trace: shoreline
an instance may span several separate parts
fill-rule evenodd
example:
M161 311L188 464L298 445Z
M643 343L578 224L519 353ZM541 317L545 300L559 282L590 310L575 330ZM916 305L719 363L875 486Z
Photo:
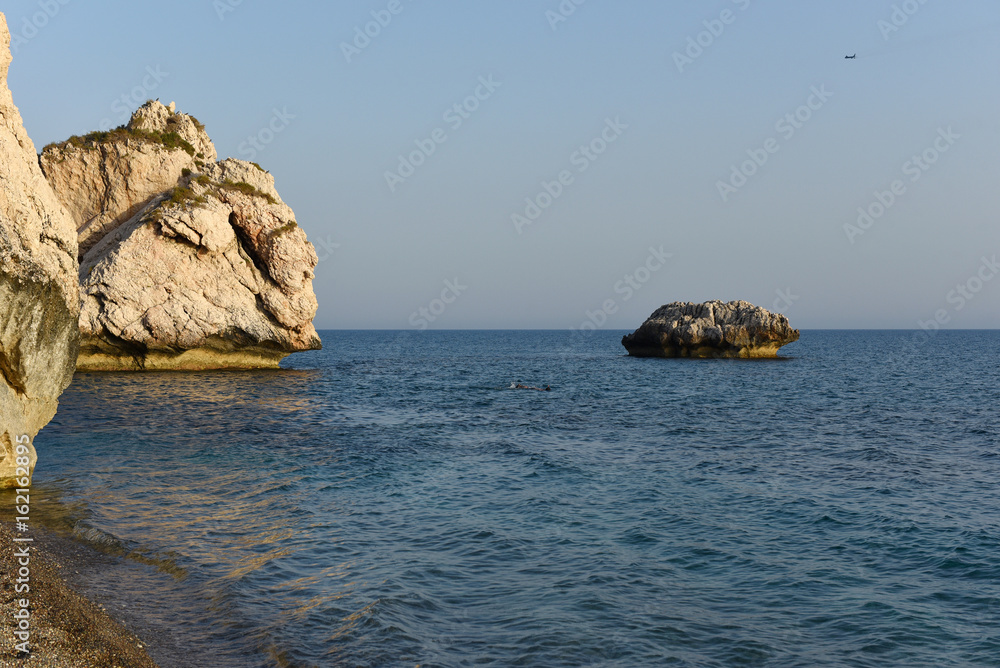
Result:
M0 600L0 612L4 617L0 665L102 668L189 668L202 665L209 656L213 666L263 667L283 653L272 645L234 642L223 630L233 621L216 607L217 603L170 555L155 555L89 524L85 504L63 498L59 484L38 483L32 486L31 527L27 533L15 533L13 490L0 494L0 542L4 543L0 553L0 587L5 595ZM17 659L15 647L15 599L26 597L31 601L31 660ZM16 594L14 588L18 567L15 553L23 543L14 542L15 537L31 537L30 567L31 593ZM70 637L59 614L65 609L86 611L69 621L76 625L78 638ZM115 653L122 648L139 653L123 663L115 660ZM56 640L43 644L43 630ZM107 650L104 655L83 652L88 649Z
M117 559L50 530L33 527L30 533L30 592L16 594L14 586L19 566L13 547L15 534L9 521L0 524L0 541L5 546L0 552L0 581L3 593L0 608L4 618L2 647L0 657L7 665L18 663L57 668L127 667L144 668L162 668L147 654L147 643L126 627L127 621L117 614L113 617L103 604L81 591L81 584L75 576L95 570L105 575L116 566ZM12 622L17 599L30 599L30 658L17 652Z

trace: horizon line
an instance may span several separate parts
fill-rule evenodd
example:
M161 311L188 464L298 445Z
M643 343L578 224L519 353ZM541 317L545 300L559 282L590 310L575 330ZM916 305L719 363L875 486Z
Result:
M491 332L508 331L512 332L525 331L550 332L585 332L589 334L600 332L628 332L635 331L635 328L619 329L606 328L595 330L587 330L568 328L431 328L424 330L408 328L317 328L317 331L360 332L410 332L416 334L434 332ZM887 328L871 327L839 328L819 327L817 328L799 328L798 331L874 331L897 332L919 332L928 331L921 328ZM933 331L946 332L993 331L1000 332L1000 328L941 328Z

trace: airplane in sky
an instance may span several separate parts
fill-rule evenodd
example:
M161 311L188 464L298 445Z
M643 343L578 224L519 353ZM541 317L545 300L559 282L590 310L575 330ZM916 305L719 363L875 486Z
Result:
M845 59L856 59L856 54L857 56L856 52L854 55L846 56L845 55Z

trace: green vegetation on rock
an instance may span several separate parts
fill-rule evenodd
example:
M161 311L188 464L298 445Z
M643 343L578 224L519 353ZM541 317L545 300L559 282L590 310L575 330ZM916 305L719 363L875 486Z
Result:
M296 221L292 221L270 232L269 235L271 237L276 237L282 234L289 232L297 227Z
M277 200L271 195L259 190L252 185L244 182L234 182L228 179L218 186L225 190L237 191L250 196L254 196L263 198L271 204L275 204Z
M197 194L190 188L178 186L171 191L170 196L164 203L170 204L187 206L191 204L202 204L207 202L206 198Z
M65 149L70 147L90 150L94 150L102 145L118 141L136 140L159 144L170 150L181 149L193 157L196 149L176 132L161 133L128 128L127 126L121 126L113 130L107 131L95 131L83 136L75 135L62 142L48 144L43 150L43 153L52 149Z

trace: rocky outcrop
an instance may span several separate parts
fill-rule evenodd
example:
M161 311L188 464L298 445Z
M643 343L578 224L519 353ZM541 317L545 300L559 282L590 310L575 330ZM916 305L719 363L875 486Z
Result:
M82 296L80 370L131 370L277 367L280 360L292 352L318 349L321 344L312 322L318 306L311 284L318 258L291 210L277 195L271 175L248 163L227 159L161 196L101 240L81 260L80 273Z
M8 69L11 63L10 36L4 15L0 12L0 458L0 486L15 486L17 475L16 447L26 434L31 439L55 414L58 397L71 381L78 350L78 324L77 244L74 223L41 173L33 143L26 132L7 85ZM33 468L37 456L29 444L27 456Z
M107 132L96 132L45 147L39 159L45 175L73 217L78 231L79 251L81 257L110 231L126 221L158 195L174 187L186 172L196 172L216 160L216 151L203 126L192 116L175 111L173 104L168 108L158 102L149 102L137 111L126 126Z
M631 356L644 357L745 358L774 358L780 347L799 340L799 331L790 328L788 320L785 316L771 313L746 301L723 302L715 300L704 303L676 302L660 307L633 333L623 337L622 343Z
M291 211L275 190L273 176L255 164L232 159L214 163L216 151L198 121L153 100L137 111L128 125L110 133L97 133L46 148L40 160L57 193L74 214L80 231L81 251L79 278L82 292L80 370L187 370L276 367L287 354L322 347L312 323L318 305L311 285L318 256Z

